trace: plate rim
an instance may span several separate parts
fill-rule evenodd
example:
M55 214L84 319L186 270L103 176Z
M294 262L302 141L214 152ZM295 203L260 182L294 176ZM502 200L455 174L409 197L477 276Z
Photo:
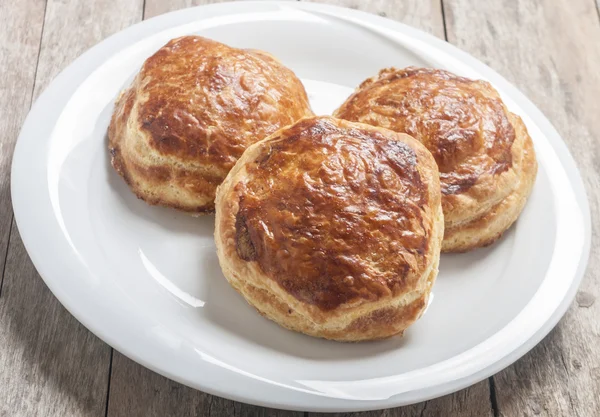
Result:
M574 298L587 266L591 242L591 219L588 199L581 175L564 141L560 135L536 106L511 84L489 67L467 53L427 33L391 19L356 10L326 4L278 1L239 1L204 5L170 12L138 23L114 34L88 50L68 66L51 82L32 107L24 123L15 147L11 171L11 191L15 220L25 247L41 277L59 301L73 316L98 337L111 346L119 346L118 350L126 356L148 368L169 378L209 393L230 399L263 406L305 411L361 411L405 405L437 397L466 387L486 378L511 364L536 345L556 324L564 314ZM496 79L511 96L519 100L519 104L543 131L552 133L553 138L545 134L546 140L555 152L567 175L583 217L584 240L578 267L570 285L558 307L542 326L524 343L490 365L466 377L435 385L438 389L433 393L423 393L417 400L399 401L402 395L395 395L383 401L348 401L343 405L320 406L314 407L300 401L293 404L259 399L252 395L215 390L208 385L183 379L156 365L135 355L135 351L124 347L117 341L105 334L76 308L76 301L69 298L50 277L51 273L36 252L24 208L28 194L16 184L24 177L22 166L27 163L24 153L25 134L35 119L41 116L42 104L48 101L59 82L65 82L66 78L87 60L93 60L95 52L98 60L103 55L112 55L136 40L120 43L122 39L133 38L136 31L139 39L145 38L166 23L175 16L194 10L223 10L225 15L239 8L253 5L257 7L272 6L326 12L335 15L348 15L358 20L370 21L374 24L385 26L431 44L436 48L446 50L470 67ZM104 53L99 53L103 47Z

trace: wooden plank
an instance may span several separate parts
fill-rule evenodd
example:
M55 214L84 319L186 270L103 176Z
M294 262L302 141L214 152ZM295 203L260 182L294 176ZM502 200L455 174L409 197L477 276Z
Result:
M107 37L141 20L143 11L143 0L96 0L92 2L49 0L47 7L42 44L34 94L36 98L59 72L85 51Z
M0 416L105 416L111 349L94 336L73 318L52 295L37 274L24 248L15 225L13 224L7 258L0 308ZM82 52L110 34L139 20L142 13L142 0L104 0L85 2L50 0L47 5L34 95L37 96L55 75ZM33 2L27 2L2 2L2 6L13 3L23 15L20 32L27 33L27 25L35 24L34 18L40 13ZM14 97L14 102L28 104L31 97L31 88L23 93L27 98ZM28 70L28 63L23 67L15 60L15 71ZM15 79L16 84L26 82Z
M600 165L597 158L600 153L600 100L600 41L600 24L594 0L559 0L551 2L539 2L535 0L522 0L518 2L462 0L444 0L448 37L451 42L475 55L507 77L536 103L563 136L578 164L586 186L591 208L593 224L593 237L590 261L586 275L575 302L561 323L539 346L514 365L496 376L497 402L500 415L555 416L595 416L600 415L600 336L600 302L596 301L600 294L600 201Z
M2 281L12 219L12 209L10 195L10 167L14 146L18 133L30 106L44 17L45 0L27 0L19 2L4 1L0 3L0 61L2 69L2 75L0 79L0 297L1 295Z
M7 260L6 275L0 306L0 416L22 417L39 416L103 416L105 407L110 349L96 338L70 315L57 301L38 276L22 244L16 227L14 226Z

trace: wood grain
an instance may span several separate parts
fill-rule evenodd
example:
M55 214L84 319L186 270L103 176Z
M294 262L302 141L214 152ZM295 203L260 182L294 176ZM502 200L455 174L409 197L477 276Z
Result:
M0 297L1 295L2 281L12 219L12 209L10 195L10 168L14 146L21 126L30 107L43 24L45 0L26 0L18 2L6 1L0 2L0 66L2 73L0 80Z
M6 276L0 306L0 417L61 416L104 416L109 366L110 349L96 338L67 312L52 295L36 272L22 244L17 230L14 226L6 266Z
M53 296L37 274L24 248L13 223L7 258L2 295L0 301L0 416L78 416L105 416L111 349L88 331L67 312ZM141 18L142 0L100 0L93 2L60 1L52 0L47 3L34 95L36 97L57 73L85 50L112 33L133 23ZM3 2L1 6L10 3L24 7L19 13L23 13L21 36L28 31L25 27L36 22L29 20L36 16L36 5L30 0L30 9L25 2ZM15 93L14 101L28 106L32 89ZM34 85L16 77L13 84ZM30 64L25 61L23 77L28 75ZM27 58L31 53L26 45L22 45ZM19 63L15 60L14 64L18 72Z
M44 29L34 95L36 98L56 75L76 58L88 49L110 35L123 29L141 20L143 7L143 0L99 0L82 2L74 0L65 1L57 0L48 0Z
M535 0L521 0L517 2L461 0L444 0L448 37L451 42L473 54L500 72L521 89L548 117L563 136L578 164L587 189L593 219L593 243L588 270L575 302L561 323L540 345L518 362L495 377L499 414L506 416L600 416L600 329L600 302L596 301L600 294L600 244L598 215L600 208L600 99L600 29L599 18L593 0L559 0L551 2L539 2Z

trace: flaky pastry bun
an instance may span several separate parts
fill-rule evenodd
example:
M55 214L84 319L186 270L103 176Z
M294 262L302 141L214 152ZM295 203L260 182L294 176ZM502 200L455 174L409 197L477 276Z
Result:
M537 170L537 164L532 141L520 117L509 111L494 88L487 82L463 78L443 70L410 67L403 69L384 69L376 76L364 81L333 115L340 118L386 128L411 135L425 145L433 155L439 167L445 223L445 234L442 250L446 252L466 251L491 244L503 234L519 216L532 189Z
M146 61L132 84L117 100L108 133L113 166L138 197L151 204L163 205L196 214L214 211L214 201L216 188L249 145L268 136L280 128L312 114L304 87L292 71L266 52L233 48L218 42L197 36L185 36L170 41Z
M420 317L427 305L430 292L437 273L443 229L439 175L434 159L424 146L410 136L385 129L328 117L311 117L280 130L268 138L249 147L233 168L217 192L215 241L222 270L229 283L260 313L284 327L313 336L342 341L358 341L384 338L400 334Z

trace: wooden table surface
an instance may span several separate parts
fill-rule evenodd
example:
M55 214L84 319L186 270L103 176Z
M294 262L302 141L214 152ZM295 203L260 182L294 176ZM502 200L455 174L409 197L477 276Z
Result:
M125 416L229 416L233 415L298 416L311 414L279 411L233 402L190 389L147 370L106 345L75 320L52 295L35 270L23 246L13 218L9 192L11 155L21 126L32 103L59 72L83 52L106 37L141 20L176 9L212 2L199 0L0 0L0 272L0 417L17 416ZM508 369L463 391L416 405L364 414L371 416L600 416L600 303L595 300L600 295L598 214L600 199L600 5L593 0L397 0L332 0L326 1L396 19L445 39L485 62L521 89L548 117L566 141L582 173L590 202L594 229L589 267L575 301L558 326L532 351Z

